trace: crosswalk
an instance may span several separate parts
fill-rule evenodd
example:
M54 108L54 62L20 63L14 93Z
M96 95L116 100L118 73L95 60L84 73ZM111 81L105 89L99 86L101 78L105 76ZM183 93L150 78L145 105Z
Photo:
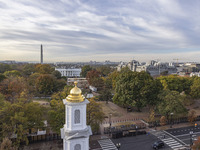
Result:
M183 146L185 145L183 145L174 139L170 137L170 138L161 139L161 140L174 150L178 150L186 148Z
M170 136L166 135L166 133L162 131L157 131L153 130L155 131L150 132L161 140L167 145L174 150L184 150L186 148L185 145L184 145L178 141L174 138L173 138Z
M103 140L98 140L98 142L102 148L102 150L117 150L117 148L113 142L109 139L101 139Z

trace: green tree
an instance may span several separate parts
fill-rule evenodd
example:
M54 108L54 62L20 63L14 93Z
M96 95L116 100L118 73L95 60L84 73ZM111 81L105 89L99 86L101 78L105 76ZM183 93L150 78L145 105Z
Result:
M93 133L98 133L100 125L103 122L105 115L103 112L102 107L99 103L95 102L96 101L92 98L87 100L91 101L90 102L87 106L87 124L91 126Z
M191 86L191 90L190 95L194 98L200 98L200 78L199 77L195 77L193 80L193 84Z
M161 100L161 101L158 105L158 110L161 115L166 116L167 120L169 120L169 117L172 112L174 117L175 116L185 115L187 114L187 110L184 106L182 102L184 98L182 95L181 95L176 91L164 90L159 96Z
M93 69L88 65L86 65L82 67L81 75L82 77L86 77L87 73Z
M109 72L110 74L112 70L111 70L110 66L108 66L102 65L104 66L97 67L96 70L101 73L102 76L108 76Z
M35 83L37 91L41 94L42 94L46 95L44 96L52 94L54 92L55 78L54 76L47 74L41 74L36 80L36 85Z
M156 80L153 79L148 73L144 72L133 72L128 69L125 69L121 71L117 79L114 98L113 96L114 103L118 104L122 106L133 106L137 107L138 111L140 111L140 109L147 105L154 105L157 103L158 99L158 95L160 91L162 88L161 84Z
M12 70L12 69L11 65L0 63L0 73L5 73L3 72L8 71Z
M34 102L28 103L27 102L27 101L23 99L18 99L18 100L13 103L12 103L5 101L0 109L0 117L1 115L0 126L1 131L0 134L0 138L2 139L6 137L10 138L14 135L17 134L16 139L14 144L17 146L19 146L21 142L26 142L28 145L27 133L28 135L28 129L33 128L37 129L41 127L43 127L43 117L42 119L43 114L43 110L41 106L37 103L32 103Z
M6 80L6 76L0 73L0 82L4 80L5 78Z
M100 93L99 100L104 101L106 101L107 105L109 100L110 101L111 101L112 95L111 91L107 88L104 88Z
M175 75L170 75L168 76L164 76L158 77L158 78L163 85L164 89L168 89L172 91L176 91L180 93L184 91L185 93L189 93L190 89L191 83L190 79L186 77L182 77Z
M34 73L35 73L36 69L35 70L35 65L33 64L26 64L25 66L24 64L22 71L25 76L29 76Z
M52 72L52 76L53 74L57 79L61 79L61 73L58 71L56 70Z
M65 107L62 101L63 100L52 100L51 103L51 109L48 113L49 117L48 116L49 120L50 125L51 123L52 130L59 134L60 134L60 129L63 128L65 121Z
M21 77L22 76L20 72L16 70L11 70L13 71L8 71L4 72L4 75L7 77Z

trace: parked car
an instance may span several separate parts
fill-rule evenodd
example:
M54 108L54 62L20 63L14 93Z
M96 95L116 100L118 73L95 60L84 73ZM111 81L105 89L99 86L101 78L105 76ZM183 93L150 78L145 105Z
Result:
M156 141L156 142L152 144L152 148L157 149L164 147L164 142L162 141Z

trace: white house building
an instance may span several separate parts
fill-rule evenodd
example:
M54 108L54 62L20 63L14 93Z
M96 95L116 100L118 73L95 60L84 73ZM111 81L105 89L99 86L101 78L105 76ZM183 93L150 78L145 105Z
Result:
M92 135L91 127L86 125L86 105L90 102L82 95L82 90L77 87L77 83L75 80L75 87L71 90L69 95L65 98L67 99L63 99L63 102L65 106L65 122L64 126L61 130L61 137L63 140L63 150L89 150L89 136Z
M67 68L69 69L63 68L55 68L55 70L59 71L61 74L61 76L72 77L80 77L80 74L82 69L80 68Z

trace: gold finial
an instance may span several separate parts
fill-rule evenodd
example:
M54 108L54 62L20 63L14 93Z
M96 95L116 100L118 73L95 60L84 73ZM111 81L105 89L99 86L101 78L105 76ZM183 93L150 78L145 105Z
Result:
M76 81L74 82L75 86L76 88L77 86L78 82Z
M85 98L82 94L82 93L81 89L77 87L78 82L76 81L74 82L75 86L75 87L71 89L70 93L67 97L67 99L66 97L67 101L72 102L80 102L84 101Z

